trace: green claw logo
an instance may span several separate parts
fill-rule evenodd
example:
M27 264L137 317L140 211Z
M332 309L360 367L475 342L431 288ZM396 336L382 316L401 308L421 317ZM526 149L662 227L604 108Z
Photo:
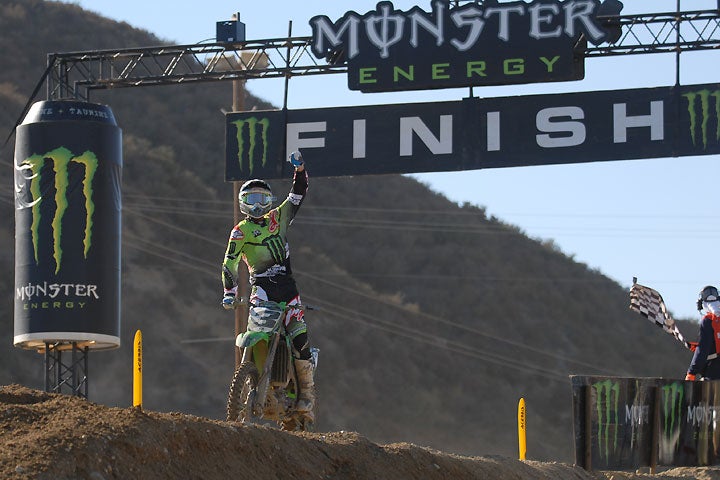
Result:
M617 442L619 418L619 383L609 380L605 380L591 385L595 389L596 397L596 403L598 422L598 448L601 456L608 460L611 454L617 450ZM614 425L612 436L612 449L611 451L610 436L611 425Z
M42 155L35 154L22 161L17 168L21 170L30 170L30 192L33 200L29 205L32 209L32 218L31 231L35 262L38 264L39 231L41 220L41 211L40 207L43 201L43 196L41 190L42 171L47 159L53 163L55 193L54 198L56 207L51 222L53 241L53 257L55 261L55 273L57 274L61 267L63 250L61 241L62 237L63 218L68 206L67 191L69 183L69 173L68 168L71 163L81 164L84 168L84 176L82 182L86 216L83 245L84 249L83 254L86 259L92 243L93 214L95 209L92 184L98 165L97 157L93 152L87 151L76 157L71 151L63 146Z
M665 438L670 438L673 433L680 425L681 410L684 394L684 384L677 382L662 387L663 407L663 433Z
M243 161L246 157L248 166L248 173L251 177L252 175L258 155L262 166L266 166L268 151L268 134L270 127L270 120L266 118L249 117L249 118L238 120L232 122L236 127L237 132L238 152L238 164L241 172L243 172ZM247 152L244 132L247 125ZM257 152L259 146L261 151Z
M282 264L285 260L285 249L283 244L279 236L275 235L265 239L263 243L269 250L272 256L274 261L278 264Z
M686 98L688 103L687 107L690 118L690 135L692 139L693 146L698 146L698 134L701 134L703 149L706 150L709 142L709 122L714 116L716 124L715 135L715 141L720 143L720 90L712 91L708 89L684 93L682 96Z

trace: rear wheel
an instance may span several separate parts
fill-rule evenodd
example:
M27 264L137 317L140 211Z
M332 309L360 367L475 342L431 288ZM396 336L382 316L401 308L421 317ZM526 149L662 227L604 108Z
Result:
M239 421L244 422L253 420L256 400L258 377L259 377L257 368L255 364L251 362L247 362L240 365L236 370L233 377L228 396L226 421Z

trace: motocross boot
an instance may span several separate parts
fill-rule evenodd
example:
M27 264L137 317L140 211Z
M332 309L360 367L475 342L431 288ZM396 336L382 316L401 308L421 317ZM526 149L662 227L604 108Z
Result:
M279 416L280 406L276 394L275 390L269 390L263 412L263 418L271 420L275 420Z
M312 362L307 360L294 359L300 389L300 393L297 404L296 409L304 421L303 423L314 423L314 416L315 391L314 382L314 368Z

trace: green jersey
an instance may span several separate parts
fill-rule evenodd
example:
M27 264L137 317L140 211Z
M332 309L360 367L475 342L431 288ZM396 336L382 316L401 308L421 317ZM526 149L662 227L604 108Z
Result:
M240 259L247 264L251 284L262 283L266 279L281 283L291 280L292 273L287 238L287 231L303 200L307 189L307 175L304 171L295 173L292 189L288 197L277 207L259 219L247 218L238 223L231 231L222 268L223 286L226 292L236 292L238 265Z

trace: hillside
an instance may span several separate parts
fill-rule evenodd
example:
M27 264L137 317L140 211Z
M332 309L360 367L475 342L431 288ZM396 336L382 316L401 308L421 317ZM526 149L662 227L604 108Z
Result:
M317 382L321 406L318 428L323 432L353 431L379 444L404 442L462 455L516 455L516 403L521 396L527 400L529 459L574 462L569 374L680 377L691 359L675 340L628 310L628 292L621 286L556 249L552 243L529 238L516 228L486 214L481 206L457 205L412 179L401 176L314 178L309 164L310 193L290 233L294 267L304 301L321 308L308 314L311 342L321 349ZM232 221L232 186L224 182L224 119L219 110L230 108L231 84L216 84L94 92L93 101L110 105L123 131L123 169L122 347L117 351L90 353L90 401L109 407L127 407L131 402L131 348L134 331L143 329L146 409L153 412L180 412L213 420L222 419L234 360L232 315L220 309L220 264ZM36 0L0 0L0 132L10 132L44 67L47 53L158 44L162 42L150 33L104 19L72 5ZM13 297L5 294L0 301L0 385L16 384L43 389L43 356L13 348ZM4 174L0 186L0 291L13 292L14 249L12 173L14 137L0 154ZM290 181L277 181L272 186L280 198L288 191ZM268 108L267 102L249 97L246 108Z
M95 480L132 478L237 479L362 479L406 480L410 479L503 480L578 480L673 479L720 480L720 467L670 469L657 475L616 472L589 472L565 464L515 460L494 456L464 457L404 443L379 445L354 432L308 433L287 433L259 426L214 421L177 413L142 412L133 408L108 408L74 397L44 393L13 385L0 388L0 477L10 479L54 480L84 478Z

